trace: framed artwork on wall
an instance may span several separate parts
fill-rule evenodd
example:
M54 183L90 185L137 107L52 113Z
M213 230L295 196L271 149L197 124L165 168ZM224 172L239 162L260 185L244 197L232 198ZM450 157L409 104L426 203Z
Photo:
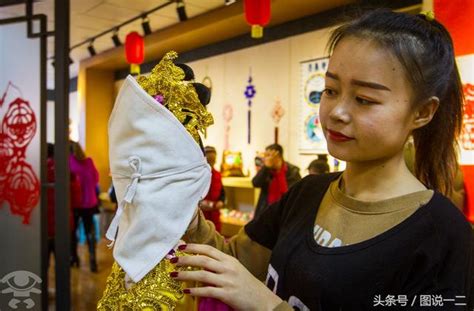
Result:
M325 57L300 62L300 88L298 133L299 149L299 154L316 154L327 153L327 146L319 119L319 110L321 97L325 86L325 74L327 69L329 58Z

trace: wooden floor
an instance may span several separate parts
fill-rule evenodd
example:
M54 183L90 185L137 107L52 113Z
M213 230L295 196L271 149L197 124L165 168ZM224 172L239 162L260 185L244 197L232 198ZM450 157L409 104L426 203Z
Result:
M112 250L107 248L105 240L101 240L97 246L97 253L98 273L94 273L90 272L87 245L80 245L78 250L81 261L80 268L71 268L71 299L72 301L71 310L85 310L89 311L96 310L96 306L105 288L106 279L110 272L113 261ZM55 289L54 259L51 259L51 264L48 277L49 281L49 311L56 310L54 297Z

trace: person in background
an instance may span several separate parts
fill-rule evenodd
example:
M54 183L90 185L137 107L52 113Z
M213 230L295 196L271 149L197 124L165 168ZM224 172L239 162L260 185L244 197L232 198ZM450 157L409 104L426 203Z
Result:
M225 192L223 187L221 174L214 167L216 160L216 149L211 146L206 146L204 149L206 158L211 168L212 175L211 179L211 183L208 194L199 204L199 206L203 212L205 218L213 222L218 232L221 232L220 209L224 206L225 196Z
M330 168L328 162L327 155L323 154L319 154L317 159L313 160L309 165L307 169L308 169L309 174L311 174L315 175L328 173L330 172Z
M261 191L255 212L255 218L261 214L269 205L278 201L288 190L291 186L301 179L298 167L284 160L283 155L283 147L278 144L273 144L266 147L264 160L263 161L263 166L257 173L252 180L253 187L261 188Z
M47 190L48 224L48 267L49 265L49 259L55 251L54 245L55 243L55 189L54 191L55 175L54 150L54 145L51 143L47 143L47 181L50 185ZM73 208L79 206L81 202L81 188L79 180L75 174L71 172L70 175L70 201L71 203L69 207L71 208L70 215L70 226L71 236L73 235L74 225Z
M92 159L86 156L80 145L76 142L71 141L70 144L71 148L71 152L69 160L70 168L71 172L75 173L79 178L81 186L81 203L79 207L74 208L74 218L75 228L74 232L76 232L79 221L80 217L84 225L89 251L90 270L93 272L97 272L96 252L96 245L93 222L93 217L96 212L99 203L97 195L97 185L99 181L99 175ZM74 233L72 242L73 252L73 260L72 264L79 265L79 258L77 252L77 237Z

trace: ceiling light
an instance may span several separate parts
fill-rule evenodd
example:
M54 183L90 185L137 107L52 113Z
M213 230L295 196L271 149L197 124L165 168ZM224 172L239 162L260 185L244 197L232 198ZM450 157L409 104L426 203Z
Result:
M186 13L185 6L184 2L182 0L178 0L177 2L177 6L176 10L180 21L182 22L187 20L188 18Z
M150 28L150 23L148 17L146 15L143 17L142 24L141 23L144 35L144 36L149 35L152 33L151 26Z
M111 39L112 39L113 42L115 47L118 47L122 45L122 44L118 35L118 33L119 29L116 29Z
M88 46L87 48L91 57L95 56L97 54L95 49L93 45L93 41L94 43L93 39Z

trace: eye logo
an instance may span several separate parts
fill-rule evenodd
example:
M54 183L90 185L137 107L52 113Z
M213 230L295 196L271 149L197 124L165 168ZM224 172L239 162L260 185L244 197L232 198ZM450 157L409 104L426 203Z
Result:
M39 283L43 283L40 277L33 273L28 271L19 270L10 273L4 276L0 281L0 283L5 283L9 286L1 291L2 294L6 294L13 293L13 298L9 302L8 306L13 309L18 309L18 305L21 303L25 304L27 309L31 309L35 306L35 302L30 298L30 294L34 293L36 294L40 294L41 290L34 287Z

